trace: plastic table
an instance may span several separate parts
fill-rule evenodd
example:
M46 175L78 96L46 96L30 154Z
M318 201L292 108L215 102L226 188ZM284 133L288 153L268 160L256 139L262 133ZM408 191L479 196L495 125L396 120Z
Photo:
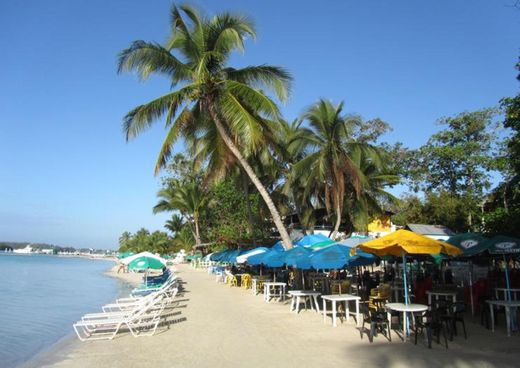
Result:
M269 302L270 302L271 297L274 297L279 296L280 300L281 301L285 300L285 297L286 283L282 282L265 282L264 285L264 301ZM274 292L270 292L272 288ZM278 292L276 292L276 289L278 289Z
M495 288L495 295L497 300L507 300L507 288ZM511 293L512 297L514 301L518 300L517 295L518 292L520 292L520 289L518 289L510 288L509 290ZM499 296L503 296L503 298L501 297Z
M252 279L252 288L251 288L253 296L258 294L257 289L257 283L260 281L268 282L270 279L270 277L268 276L253 276Z
M487 300L486 303L490 304L491 327L494 333L494 306L502 306L505 308L507 331L507 336L511 336L511 320L512 310L516 309L516 308L520 307L520 301L493 300Z
M336 318L337 311L336 304L338 302L344 302L346 318L347 323L350 317L349 304L350 301L355 301L356 307L356 321L358 328L361 322L359 310L359 302L361 299L361 297L355 295L347 294L339 294L337 295L326 295L322 296L323 304L323 311L324 323L326 322L327 310L326 305L326 301L330 301L332 304L332 322L334 327L337 327Z
M425 291L428 296L428 305L431 306L432 304L432 296L435 297L435 301L439 299L439 297L452 298L452 303L456 303L457 292L453 291Z
M288 291L288 294L291 295L292 299L290 307L290 311L295 313L299 313L299 309L301 300L303 298L305 305L305 309L307 309L307 300L311 301L310 302L311 309L314 309L318 314L320 311L318 301L318 297L321 293L314 291L298 290ZM314 301L314 306L313 304Z
M386 303L387 313L387 317L389 322L391 322L391 310L403 313L403 341L406 341L406 337L408 334L408 329L406 325L407 317L408 312L413 315L413 313L424 312L428 310L428 305L418 304L392 303ZM413 318L412 321L413 324Z

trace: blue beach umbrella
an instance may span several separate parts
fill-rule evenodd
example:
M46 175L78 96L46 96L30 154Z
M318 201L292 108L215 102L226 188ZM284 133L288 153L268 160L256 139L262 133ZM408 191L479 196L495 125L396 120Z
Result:
M281 252L285 251L285 247L284 249L283 245L281 241L279 241L277 242L269 249Z
M280 252L275 250L271 250L271 251L264 253L264 254L261 260L261 264L265 265L265 266L273 268L282 267L285 263L285 252Z
M237 257L238 257L246 252L245 250L234 250L230 252L226 258L228 263L237 263Z
M356 249L354 254L348 264L348 267L367 266L372 264L376 262L378 257L372 254L361 251L358 249Z
M224 256L225 257L228 251L229 253L229 250L227 249L225 250L213 253L210 257L210 260L213 261L217 262L221 262Z
M351 249L346 246L338 244L334 244L316 251L310 256L310 263L314 269L341 269L346 266L351 259L350 253Z
M310 257L312 267L316 269L341 269L345 267L366 266L374 263L378 258L372 254L356 250L354 255L351 248L340 243L337 243L316 251Z
M302 247L295 247L283 253L286 265L296 268L305 270L311 268L310 258L312 251L306 248Z
M258 247L243 252L240 256L237 257L237 263L244 263L246 262L250 264L249 259L249 258L254 256L256 255L260 255L264 253L269 251L269 248L263 247Z
M306 247L311 246L317 243L325 242L326 241L330 241L331 243L335 242L326 236L321 234L310 234L304 236L293 244L297 245L295 246L302 246Z

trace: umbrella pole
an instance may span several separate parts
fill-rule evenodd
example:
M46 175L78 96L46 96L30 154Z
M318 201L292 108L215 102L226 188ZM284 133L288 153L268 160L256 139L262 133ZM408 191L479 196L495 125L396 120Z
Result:
M473 290L472 275L473 267L473 263L474 262L470 261L469 279L470 297L470 303L472 316L474 316L474 307Z
M511 298L510 283L508 269L508 262L507 262L505 254L503 255L503 259L505 263L505 276L506 280L507 296L507 300L511 302Z
M406 263L406 259L404 250L402 251L403 271L403 280L404 284L403 285L404 289L405 301L405 305L408 305L408 289L407 284ZM404 323L404 330L405 328L404 335L408 336L409 327L408 320L408 316L406 313L405 321L403 321Z
M511 302L510 278L509 280L508 263L505 255L504 253L503 257L505 264L505 276L506 280L507 296L507 300ZM511 316L511 326L510 326L512 331L516 331L517 328L516 323L516 313Z

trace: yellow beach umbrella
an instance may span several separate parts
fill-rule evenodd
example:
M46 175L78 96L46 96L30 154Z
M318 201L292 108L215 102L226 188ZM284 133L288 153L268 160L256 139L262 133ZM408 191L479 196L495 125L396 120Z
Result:
M452 256L460 255L463 253L461 249L444 242L437 240L406 230L398 230L390 234L364 243L358 247L363 251L380 256L392 255L395 256L402 256L403 262L405 298L405 303L408 304L408 298L406 274L406 263L405 256L409 254L413 255L426 254L439 254L441 253Z
M447 243L437 240L406 230L398 230L390 234L361 244L359 248L363 251L381 256L389 255L398 256L402 256L408 254L437 254L441 253L452 256L461 255L462 250Z
M392 255L395 256L402 256L403 264L403 276L405 300L405 304L409 305L408 296L408 291L406 271L406 260L405 258L407 254L415 255L424 254L437 254L442 253L447 255L454 256L462 254L462 250L447 243L433 239L427 237L407 230L399 230L388 235L363 243L358 247L363 251L380 256ZM408 334L408 320L406 319L405 333Z

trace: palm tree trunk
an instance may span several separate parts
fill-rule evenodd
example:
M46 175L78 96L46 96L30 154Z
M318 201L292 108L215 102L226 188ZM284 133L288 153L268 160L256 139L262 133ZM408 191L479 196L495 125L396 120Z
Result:
M220 135L224 142L240 163L252 182L255 186L265 202L271 214L274 223L280 235L283 245L286 250L293 247L291 240L284 226L278 211L267 191L262 184L247 161L236 146L228 134L217 113L211 101L206 101L207 107L210 114Z
M247 177L242 174L241 176L245 199L246 201L246 207L248 219L250 233L251 233L253 247L257 247L256 240L254 230L254 221L252 213L251 204L249 194L249 184L247 180Z
M195 235L195 239L196 247L199 247L201 243L200 236L198 218L198 214L194 214Z
M333 231L331 235L330 236L331 239L334 239L338 233L341 221L341 208L339 204L339 202L336 207L336 223Z

